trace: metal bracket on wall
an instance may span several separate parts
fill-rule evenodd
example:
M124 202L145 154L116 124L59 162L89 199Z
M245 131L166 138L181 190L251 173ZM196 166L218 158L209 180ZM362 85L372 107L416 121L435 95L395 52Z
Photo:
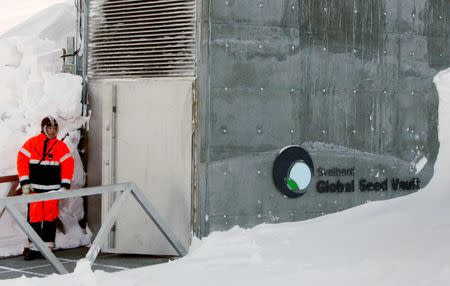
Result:
M187 250L178 239L163 219L152 205L134 183L119 184L66 191L56 191L28 196L9 197L0 199L0 212L6 209L24 232L37 247L45 257L60 274L67 274L67 270L53 253L49 250L47 246L29 224L24 216L18 210L15 206L18 204L24 204L34 202L94 195L118 193L117 197L98 233L86 257L92 264L101 250L101 246L119 215L119 210L131 193L135 199L158 228L167 240L180 256L187 254Z

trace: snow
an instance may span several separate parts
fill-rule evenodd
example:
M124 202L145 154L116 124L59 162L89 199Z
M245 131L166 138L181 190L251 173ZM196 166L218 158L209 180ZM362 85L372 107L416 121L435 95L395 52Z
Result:
M66 2L73 5L73 0L50 0L28 1L18 1L0 0L0 4L2 8L2 11L7 11L7 13L2 13L2 17L0 19L0 37L4 33L13 28L18 24L22 23L41 10L47 8L53 4Z
M416 175L422 171L422 170L428 162L429 161L425 158L427 157L422 157L415 165L416 171L415 173Z
M77 151L80 135L78 129L86 122L86 118L81 117L82 111L81 99L82 85L82 80L79 76L60 73L62 66L61 55L67 36L74 35L76 22L75 15L76 10L72 3L54 5L0 36L0 156L0 175L7 175L16 174L16 158L18 150L26 140L40 132L40 122L42 118L49 114L57 118L60 127L59 138L69 135L65 140L75 159L75 172L71 188L81 188L86 180L80 156ZM66 228L66 236L58 232L56 239L56 248L69 248L90 243L91 233L80 228L78 221L83 217L82 198L60 201L60 217ZM6 212L0 221L0 256L20 254L26 241L26 237ZM0 187L0 195L3 196L10 187L3 183ZM25 216L26 212L25 206L21 206L20 210Z

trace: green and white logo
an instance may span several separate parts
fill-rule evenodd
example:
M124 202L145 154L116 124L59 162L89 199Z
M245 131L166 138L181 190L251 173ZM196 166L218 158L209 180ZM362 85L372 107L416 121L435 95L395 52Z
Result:
M286 183L289 189L294 192L304 193L309 185L312 178L312 174L310 169L307 164L302 161L298 161L293 164L289 170L288 176L286 179Z
M312 180L314 167L312 159L308 152L299 146L295 145L290 145L281 150L274 162L273 169L273 181L278 190L287 198L297 198L305 194Z

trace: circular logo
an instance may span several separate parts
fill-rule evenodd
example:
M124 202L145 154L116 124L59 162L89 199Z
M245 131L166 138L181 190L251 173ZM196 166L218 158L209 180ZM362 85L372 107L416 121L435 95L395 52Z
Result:
M306 189L311 182L314 168L313 162L308 152L302 148L296 145L294 146L289 146L281 150L280 153L275 160L273 167L273 177L274 183L278 190L284 195L289 198L298 198L306 193Z

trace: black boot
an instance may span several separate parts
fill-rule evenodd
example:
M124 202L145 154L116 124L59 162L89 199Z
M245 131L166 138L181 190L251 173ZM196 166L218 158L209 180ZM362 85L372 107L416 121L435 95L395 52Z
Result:
M30 249L29 247L25 247L23 251L22 255L25 256L29 255Z
M24 256L24 260L29 261L34 260L38 258L43 258L43 256L39 251L33 250L29 250Z
M39 251L35 250L29 250L31 249L27 247L26 249L25 247L23 252L24 260L28 261L43 257L41 253ZM39 236L42 237L42 224L41 222L37 222L35 223L30 223L30 225Z

